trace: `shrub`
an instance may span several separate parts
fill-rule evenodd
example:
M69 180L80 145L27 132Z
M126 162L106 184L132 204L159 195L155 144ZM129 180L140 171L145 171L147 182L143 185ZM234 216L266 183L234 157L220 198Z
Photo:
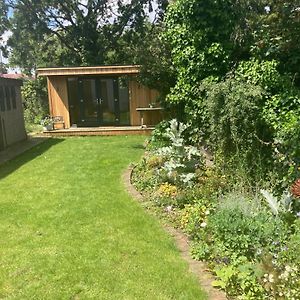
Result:
M288 264L288 263L300 266L300 258L299 254L300 244L300 219L298 219L295 223L293 227L294 227L294 232L290 237L284 249L284 251L280 252L279 257L279 262L282 264Z
M162 183L156 191L153 196L151 196L157 205L162 206L172 205L176 205L176 198L178 194L178 191L177 187L169 183Z
M273 95L283 91L287 88L291 88L292 86L287 76L283 76L279 73L278 68L278 62L274 60L268 61L261 61L252 58L248 61L244 61L240 62L240 63L235 71L235 78L243 82L257 86L260 86L265 91L271 95Z
M229 255L229 257L234 256L244 256L251 260L261 257L264 251L274 253L278 250L278 245L283 246L289 232L286 224L279 218L273 216L258 205L256 201L250 200L244 197L230 197L230 193L221 203L214 214L208 218L207 226L202 238L208 245L214 244L214 248L220 245L224 256ZM220 253L217 248L217 254L211 253L211 258L216 258Z
M279 254L277 261L277 269L279 269L278 281L275 288L272 289L276 291L276 297L281 297L285 299L297 299L300 294L300 259L299 255L300 243L300 218L294 223L294 234L290 236L285 248Z
M275 170L281 179L281 185L285 188L294 180L300 176L300 149L298 145L298 142L300 138L300 92L294 90L290 91L288 90L273 96L268 99L264 108L264 118L274 133L274 143L273 147L274 159L276 163L276 168Z
M48 104L48 99L46 86L45 79L41 78L38 78L34 80L29 80L25 81L23 86L21 90L24 103L24 116L26 124L40 124L41 120L49 113Z
M260 271L255 264L248 261L243 256L231 264L227 265L219 266L215 268L215 272L218 279L212 283L215 286L220 287L226 291L226 294L232 297L237 297L237 299L245 299L249 300L268 299L267 295L260 283L261 272Z
M193 204L194 205L189 204L185 206L181 213L181 228L193 239L199 239L199 235L201 235L201 231L207 226L207 219L214 209L213 204L203 200L199 199L197 203Z
M135 168L132 174L132 178L131 179L136 188L141 191L152 191L160 182L160 180L154 167L159 165L159 159L161 159L155 156L154 158L149 152L146 152L144 156L137 166Z
M170 140L165 135L165 133L167 129L169 126L169 122L165 120L158 124L152 132L150 141L149 145L150 149L154 149L170 145Z
M185 143L183 132L186 130L187 126L178 122L174 119L169 122L169 126L166 131L165 136L170 140L170 146L166 147L159 148L156 152L157 155L161 156L164 162L160 169L158 169L158 172L165 181L169 181L170 183L182 185L187 186L191 186L193 182L196 177L195 173L196 169L203 166L203 158L202 154L196 147L187 145Z
M236 170L239 166L249 176L255 177L257 174L266 173L269 169L270 159L272 156L272 147L261 141L268 141L270 138L270 134L261 113L264 102L264 91L260 87L247 83L238 81L233 78L229 78L224 81L219 83L207 82L203 82L201 87L204 92L204 98L207 115L208 128L206 134L206 139L215 156L215 162L231 169L232 165Z

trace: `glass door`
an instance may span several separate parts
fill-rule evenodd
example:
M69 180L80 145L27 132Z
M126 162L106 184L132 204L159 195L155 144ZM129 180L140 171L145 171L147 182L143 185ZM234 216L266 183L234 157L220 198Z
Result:
M100 101L101 103L100 94L99 83L97 79L89 78L83 78L78 80L79 90L79 125L89 127L99 126L101 124L100 107Z
M119 96L118 93L117 85L118 83L116 79L113 79L110 78L106 79L101 79L100 82L100 92L101 96L100 101L100 107L101 121L102 125L117 125L121 122L120 121Z
M128 125L130 124L129 115L129 100L128 85L121 83L120 78L105 78L100 76L93 78L82 78L72 77L68 78L68 93L69 105L71 124L84 127L109 126Z

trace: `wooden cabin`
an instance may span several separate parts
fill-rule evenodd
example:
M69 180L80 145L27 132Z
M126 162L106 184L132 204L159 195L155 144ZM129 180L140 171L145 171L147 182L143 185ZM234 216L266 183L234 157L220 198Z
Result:
M144 125L146 126L155 125L161 121L161 109L157 99L159 95L157 91L148 88L138 83L136 79L140 71L140 66L129 65L131 66L109 66L87 67L38 68L38 76L46 76L48 86L50 115L53 117L62 117L63 122L62 126L66 128L112 126L137 126Z
M25 128L24 119L23 109L21 95L21 89L22 81L14 79L0 77L0 151L11 145L15 143L26 139L27 137Z

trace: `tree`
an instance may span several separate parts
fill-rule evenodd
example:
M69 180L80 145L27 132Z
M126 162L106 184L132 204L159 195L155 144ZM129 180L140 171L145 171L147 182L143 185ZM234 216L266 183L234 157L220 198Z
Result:
M257 19L256 25L253 29L254 33L253 54L262 58L270 60L275 59L280 62L281 71L290 73L297 81L298 85L300 84L299 68L300 58L300 4L299 0L291 0L287 1L283 0L270 0L264 10Z
M8 22L7 15L8 7L6 2L4 1L6 0L0 0L0 43L1 41L1 37L3 33L7 30Z
M137 53L136 55L138 58L137 63L142 65L141 70L141 79L142 83L151 88L157 89L160 93L162 101L169 93L171 88L175 86L176 80L176 73L174 68L172 64L171 54L171 50L169 45L167 41L162 37L165 27L161 24L160 26L156 26L150 31L148 33L142 44L136 49Z
M157 5L155 12L158 17L154 22L159 21L165 0L134 0L130 1L92 0L85 1L71 0L64 1L54 0L43 0L39 1L27 0L8 0L9 4L15 12L11 21L13 35L9 41L9 45L12 49L11 61L14 65L18 64L24 69L33 68L44 60L44 65L53 65L53 63L68 65L94 65L107 63L129 63L132 58L124 49L123 44L127 46L140 40L147 29L147 21L153 4ZM42 58L39 52L39 48L44 49Z
M234 31L240 19L238 13L237 1L214 1L194 0L188 1L182 0L178 0L170 5L166 18L166 32L164 35L171 48L172 63L177 74L177 82L168 97L168 101L174 103L188 106L189 102L198 101L197 87L201 80L209 76L222 77L228 72L234 63L235 46L232 40L234 35Z
M25 80L21 90L23 100L24 110L24 116L26 125L35 124L40 124L41 120L46 116L49 110L48 107L48 97L45 78L38 78L35 80Z
M4 73L5 69L6 71L6 65L5 67L2 61L3 52L4 53L5 53L5 49L3 44L2 43L2 37L3 33L7 30L8 25L8 21L7 14L8 8L4 0L0 0L0 65L1 63L0 69L0 73Z

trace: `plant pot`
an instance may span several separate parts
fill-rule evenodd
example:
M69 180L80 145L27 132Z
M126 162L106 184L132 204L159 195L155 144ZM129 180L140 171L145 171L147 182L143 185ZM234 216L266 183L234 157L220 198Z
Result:
M49 125L44 125L43 128L44 131L52 131L53 129L53 125L51 124L47 124Z

